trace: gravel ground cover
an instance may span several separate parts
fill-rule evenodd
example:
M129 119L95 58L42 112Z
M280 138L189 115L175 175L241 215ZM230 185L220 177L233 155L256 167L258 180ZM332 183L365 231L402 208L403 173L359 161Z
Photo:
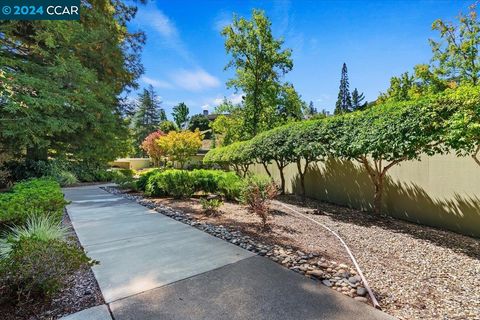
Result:
M279 198L280 202L288 205L298 211L306 214L336 231L347 243L358 261L383 310L400 319L480 319L480 239L471 238L454 233L418 225L390 218L381 218L359 211L311 200L304 204L291 195ZM221 208L222 214L218 217L207 217L203 213L198 199L143 198L140 194L122 194L164 214L259 254L266 256L288 268L312 278L355 299L369 303L367 294L345 251L339 242L331 233L286 209L278 203L272 204L273 212L269 231L261 231L259 218L249 212L244 206L233 203L225 203ZM122 193L116 189L108 188L109 192Z
M30 320L43 319L57 319L63 316L70 314L95 306L105 303L104 302L102 294L90 267L84 267L69 278L67 287L57 294L50 303L39 301L35 304L26 306L16 307L9 304L4 304L0 305L0 320L15 320L26 319ZM69 218L67 212L62 222L63 225L69 229L69 235L68 240L81 247L80 243Z

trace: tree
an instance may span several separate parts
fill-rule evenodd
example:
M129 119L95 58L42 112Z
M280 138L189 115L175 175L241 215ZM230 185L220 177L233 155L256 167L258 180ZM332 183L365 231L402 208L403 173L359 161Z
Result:
M157 129L160 122L165 120L165 111L160 106L160 102L156 93L151 85L146 90L145 88L139 96L136 110L133 116L132 123L132 129L134 136L136 154L141 156L143 148L140 146L148 135Z
M193 132L188 130L179 132L175 131L171 131L165 136L160 137L157 141L157 143L161 149L169 159L171 161L175 161L179 162L181 168L183 168L185 163L191 156L195 155L198 150L202 144L201 134L198 129Z
M201 131L205 131L210 129L210 122L208 118L205 115L201 114L196 114L198 115L193 115L190 119L188 126L189 130L193 131L198 128Z
M346 63L343 63L341 74L341 77L339 89L338 98L336 103L336 107L334 113L336 114L340 114L352 111L352 103L349 88L348 73Z
M224 99L223 103L216 107L215 113L219 115L212 123L211 125L215 138L219 143L220 145L225 146L241 140L247 140L249 137L245 131L243 125L243 110L240 105L235 105L226 99Z
M357 89L356 87L352 93L352 111L360 110L364 109L368 102L364 102L365 98L363 93L359 93Z
M165 133L161 131L157 131L150 133L143 141L141 146L144 151L149 155L153 162L154 166L159 166L160 164L161 159L165 156L165 150L160 147L157 142L157 141L160 137L165 136Z
M130 33L127 29L127 23L133 19L137 8L116 1L87 0L82 2L82 15L80 21L25 21L5 20L0 23L1 42L0 51L0 84L1 88L0 115L1 120L0 139L9 152L27 160L47 160L48 156L67 156L79 161L106 162L125 152L128 129L122 118L123 112L119 96L124 91L136 86L136 80L143 70L139 55L145 37L140 33Z
M212 149L204 156L203 162L209 164L216 164L224 166L233 166L238 175L241 176L246 177L250 165L254 163L254 160L250 141L239 141L226 146Z
M173 107L173 110L172 114L175 124L176 122L177 127L181 129L184 128L184 127L188 120L189 109L185 103L182 102L177 105Z
M225 68L234 68L236 76L227 82L227 87L234 88L237 92L241 90L244 95L244 109L242 113L244 134L250 138L263 130L269 129L269 125L277 122L271 119L276 116L276 108L278 96L280 89L280 78L286 73L292 69L291 50L287 49L282 49L283 41L274 38L271 29L271 23L262 10L253 10L251 20L234 16L232 24L225 27L221 33L225 38L225 48L227 53L231 55L231 59Z
M332 140L332 155L335 156L358 161L364 166L374 186L374 212L378 214L381 212L385 176L389 169L403 161L419 159L422 154L432 155L442 151L441 141L443 133L442 126L438 125L444 120L435 111L430 102L426 100L398 103L388 103L363 111L335 117L326 122L327 126L322 134Z
M464 156L471 156L474 161L480 166L480 86L464 85L456 89L448 89L437 98L436 105L441 114L447 119L446 124L446 130L445 141L447 145L456 151L457 155ZM453 115L448 114L453 110ZM446 109L447 115L444 114Z
M280 92L277 110L278 114L277 121L281 124L296 120L299 120L303 118L303 114L302 112L306 105L304 101L302 101L300 95L296 91L292 84L286 82L281 88L281 92Z
M433 53L432 66L435 74L442 78L445 78L458 84L464 83L476 85L479 83L480 71L480 57L478 53L480 48L480 25L477 16L476 5L472 5L468 14L460 14L459 19L459 24L457 25L438 19L432 25L432 29L436 30L440 32L441 41L430 40Z
M305 118L308 119L312 118L313 117L318 114L318 110L314 107L314 105L313 101L310 101L308 105L309 106L305 105L304 104L304 108L303 113Z
M174 122L167 120L163 120L165 121L160 122L159 127L160 131L167 133L168 133L171 131L175 131L178 129Z

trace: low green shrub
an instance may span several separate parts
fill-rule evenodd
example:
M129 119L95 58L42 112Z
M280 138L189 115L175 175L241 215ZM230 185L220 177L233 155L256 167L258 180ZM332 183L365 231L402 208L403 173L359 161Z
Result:
M240 199L242 191L245 186L245 180L240 177L234 172L224 172L223 176L218 182L218 191L228 200L233 200L237 201Z
M151 168L153 169L148 169L141 172L140 171L139 177L136 182L136 187L138 190L145 191L148 180L151 176L155 174L163 171L163 169L161 168Z
M136 190L136 184L134 176L136 172L130 169L122 169L120 170L114 170L113 173L113 177L112 181L117 184L120 188L125 189L132 189Z
M214 199L201 198L200 201L201 204L205 214L211 216L215 216L219 215L219 207L223 205L223 201L219 200L221 199L213 198Z
M60 170L51 175L62 187L69 186L70 186L78 182L78 180L76 176L72 173L66 170Z
M156 171L152 173L148 173L148 177L141 178L143 182L139 183L138 180L136 185L145 185L145 193L150 196L173 196L177 198L184 197L190 197L196 192L213 193L217 193L222 195L229 200L233 200L238 198L242 189L242 179L232 172L226 172L219 170L210 170L202 169L190 171L184 170L171 169L162 171ZM146 183L144 184L144 179L146 179Z
M15 224L21 226L25 224L30 216L51 216L56 221L61 221L63 214L63 210L67 202L64 198L59 183L50 178L39 178L16 183L9 192L0 193L0 226L11 225Z
M48 298L60 290L65 284L69 276L79 269L83 266L92 265L93 261L88 258L83 251L75 246L58 239L43 240L33 237L22 237L15 243L10 252L5 258L0 259L0 290L2 297L10 297L18 303L25 304L39 299L36 298Z
M195 191L194 182L191 175L189 171L173 169L169 169L162 172L158 172L152 175L148 180L145 192L147 195L154 196L162 196L167 195L172 196L176 198L189 197L193 195Z

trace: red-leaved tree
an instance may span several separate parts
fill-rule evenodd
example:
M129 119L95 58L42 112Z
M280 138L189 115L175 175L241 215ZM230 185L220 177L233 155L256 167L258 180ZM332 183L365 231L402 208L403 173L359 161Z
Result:
M160 137L165 136L165 133L159 130L149 134L143 141L141 146L144 151L150 156L154 164L154 166L159 166L161 160L164 155L165 157L165 149L161 148L157 141Z

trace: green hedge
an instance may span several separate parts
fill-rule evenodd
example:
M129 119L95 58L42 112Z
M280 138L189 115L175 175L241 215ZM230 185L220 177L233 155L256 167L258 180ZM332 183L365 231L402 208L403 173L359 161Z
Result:
M169 169L164 171L158 170L147 173L141 177L137 183L137 187L142 190L142 186L146 194L152 196L172 196L178 198L192 196L195 192L216 193L220 193L228 199L233 200L237 198L240 194L243 180L233 172L227 172L219 170L210 170L202 169L190 171L184 170Z
M50 216L56 221L61 221L64 207L68 203L65 199L58 183L52 179L44 178L39 178L16 183L9 192L0 193L0 227L7 225L24 225L30 216Z

